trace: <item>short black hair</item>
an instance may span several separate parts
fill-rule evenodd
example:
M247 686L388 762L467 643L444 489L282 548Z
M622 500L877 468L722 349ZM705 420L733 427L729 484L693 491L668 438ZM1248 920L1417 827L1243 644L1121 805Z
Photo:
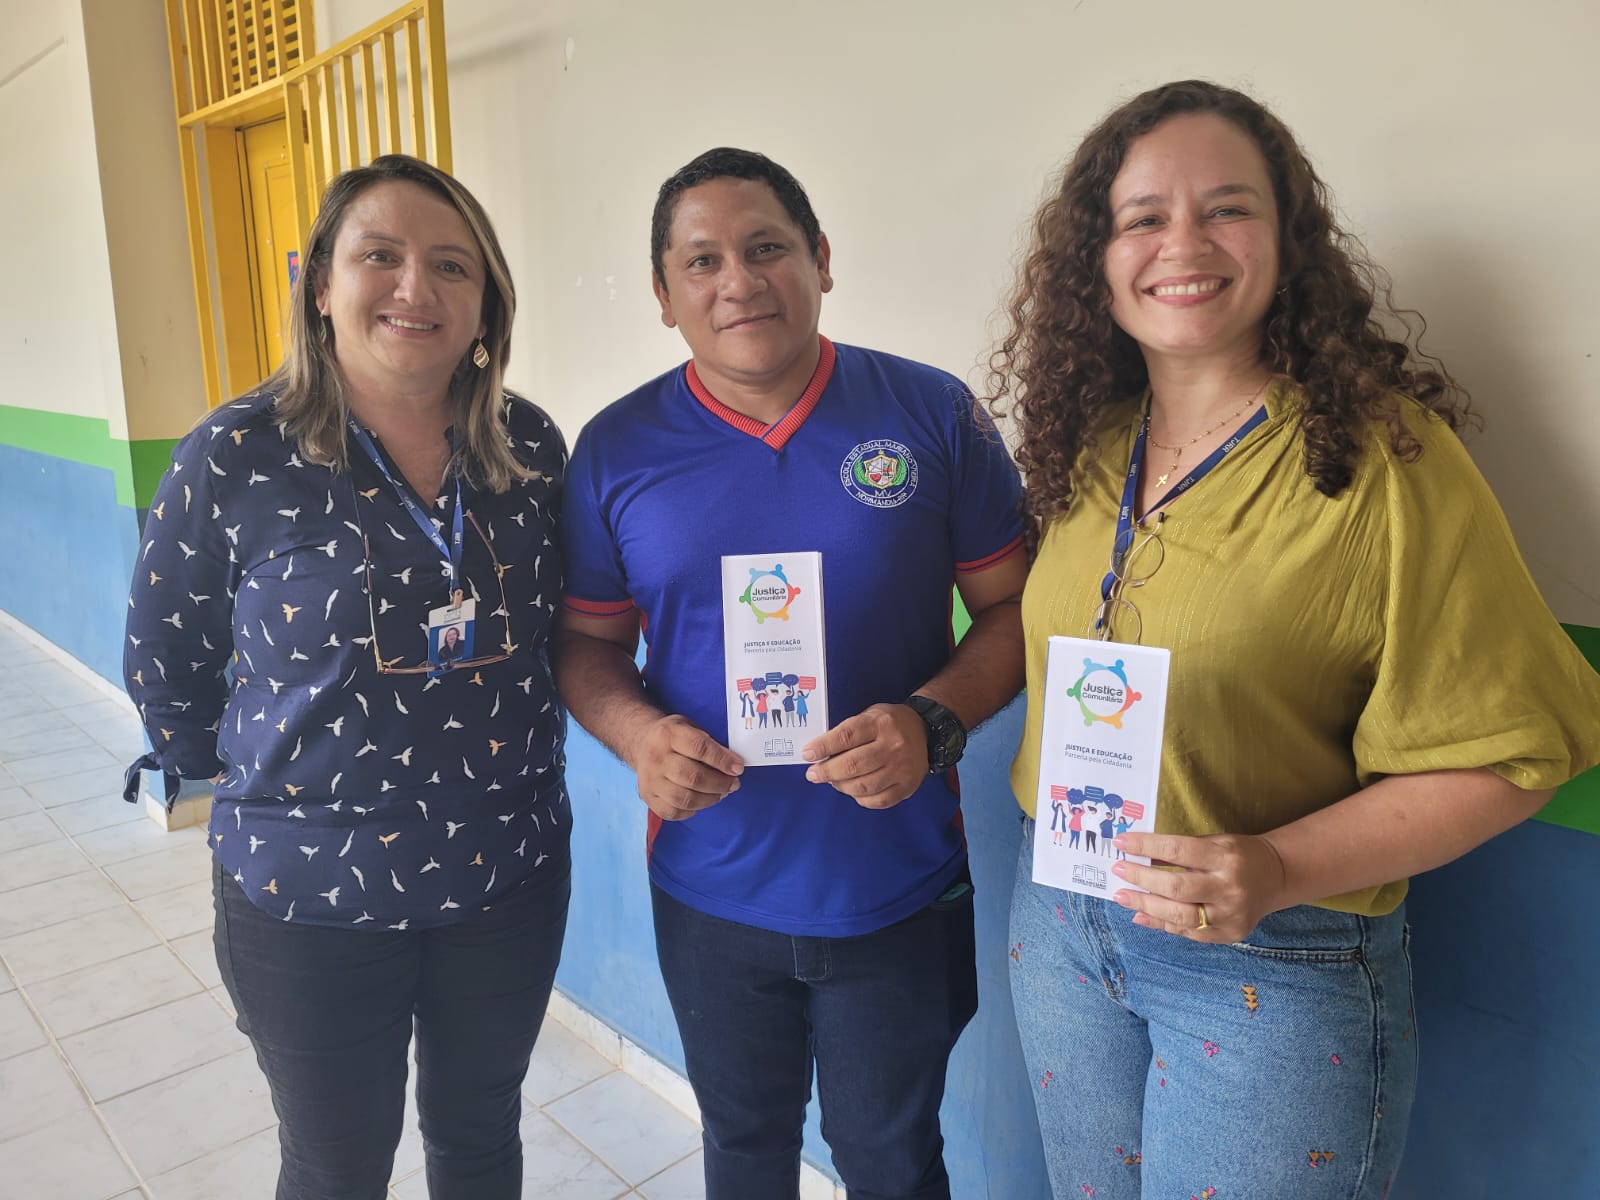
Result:
M814 259L819 249L821 232L819 223L805 190L792 173L768 157L757 152L728 147L719 147L704 152L679 169L660 186L652 215L651 254L655 277L664 287L663 259L677 202L682 193L698 185L721 178L763 181L770 187L790 218L800 228Z

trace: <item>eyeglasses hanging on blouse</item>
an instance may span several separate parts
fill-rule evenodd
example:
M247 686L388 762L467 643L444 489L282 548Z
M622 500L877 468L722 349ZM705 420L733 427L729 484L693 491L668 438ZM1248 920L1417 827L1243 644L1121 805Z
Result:
M1125 596L1128 590L1144 586L1164 562L1164 545L1159 535L1166 516L1163 509L1157 513L1152 527L1128 526L1114 541L1109 572L1103 585L1104 600L1096 608L1087 632L1088 637L1139 644L1142 634L1142 619L1135 605Z
M414 666L400 665L408 656L402 655L386 659L379 644L376 619L376 605L372 558L369 541L360 519L360 507L356 505L356 515L363 542L365 588L367 595L372 648L378 673L393 675L420 674L437 674L506 661L516 648L510 637L509 620L510 609L505 594L503 578L507 568L498 559L491 541L486 535L475 514L469 511L465 513L466 520L474 529L488 552L493 567L500 596L500 606L495 615L503 615L506 622L504 636L498 653L435 663L426 661Z

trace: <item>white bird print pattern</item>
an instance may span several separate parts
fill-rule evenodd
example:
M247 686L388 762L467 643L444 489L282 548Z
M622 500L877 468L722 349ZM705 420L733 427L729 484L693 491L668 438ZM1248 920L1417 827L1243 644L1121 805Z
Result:
M427 612L448 600L438 552L412 521L391 485L358 449L340 476L305 459L272 419L271 398L257 395L227 405L174 449L174 468L153 497L130 602L126 655L129 690L156 745L155 763L195 778L221 774L207 842L234 882L264 911L288 922L399 930L453 922L567 856L565 831L538 817L568 803L560 773L565 717L549 695L544 657L551 617L531 599L559 591L559 555L548 551L565 451L547 417L522 400L504 406L519 452L540 476L497 495L463 484L462 585L478 602L474 640L480 656L512 649L508 661L440 675L387 673L425 662ZM450 536L454 485L428 509ZM390 875L390 888L366 888L374 866ZM362 893L361 905L347 906L352 885Z

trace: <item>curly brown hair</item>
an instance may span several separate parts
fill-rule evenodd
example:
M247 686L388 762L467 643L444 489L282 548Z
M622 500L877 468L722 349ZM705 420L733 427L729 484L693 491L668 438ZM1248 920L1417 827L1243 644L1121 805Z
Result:
M1394 308L1389 278L1334 218L1328 190L1286 125L1245 93L1206 81L1187 80L1148 90L1117 108L1084 138L1036 216L1030 248L1007 306L1010 330L989 361L987 406L1015 418L1021 437L1017 458L1025 474L1029 546L1034 549L1048 521L1068 508L1078 468L1096 446L1094 432L1107 408L1141 393L1149 379L1138 345L1114 323L1103 263L1112 228L1108 193L1132 141L1180 114L1216 114L1251 136L1267 163L1280 218L1280 287L1267 313L1261 353L1263 363L1299 386L1307 472L1320 492L1334 497L1350 483L1364 425L1382 424L1396 453L1409 461L1421 453L1392 399L1396 392L1407 395L1457 429L1478 423L1467 395L1438 360L1416 347L1426 324L1416 312Z

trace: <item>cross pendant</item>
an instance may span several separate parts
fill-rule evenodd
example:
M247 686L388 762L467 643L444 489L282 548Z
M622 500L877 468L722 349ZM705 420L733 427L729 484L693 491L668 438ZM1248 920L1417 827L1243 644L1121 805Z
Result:
M1165 487L1170 476L1170 471L1157 477L1156 482L1156 487L1159 489Z

